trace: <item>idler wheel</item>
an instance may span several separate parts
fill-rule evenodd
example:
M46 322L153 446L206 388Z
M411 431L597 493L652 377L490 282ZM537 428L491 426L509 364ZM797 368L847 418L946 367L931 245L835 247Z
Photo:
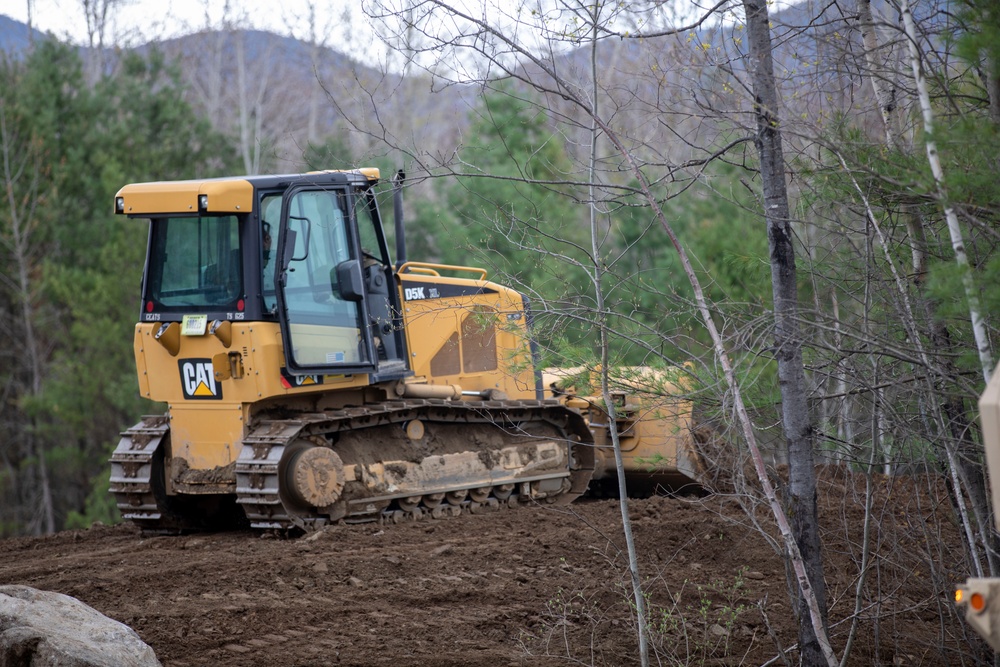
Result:
M339 499L345 480L343 462L337 453L326 447L313 446L303 448L293 452L285 467L284 481L289 496L297 502L305 506L324 507L331 505Z

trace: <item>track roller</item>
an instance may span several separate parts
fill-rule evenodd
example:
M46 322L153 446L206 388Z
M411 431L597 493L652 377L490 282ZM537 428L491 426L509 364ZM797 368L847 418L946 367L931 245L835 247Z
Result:
M468 496L468 490L464 489L448 492L445 497L448 504L454 506L460 506L465 501Z

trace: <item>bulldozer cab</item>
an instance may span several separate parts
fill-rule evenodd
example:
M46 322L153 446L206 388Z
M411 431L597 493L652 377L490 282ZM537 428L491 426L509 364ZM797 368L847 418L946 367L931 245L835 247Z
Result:
M273 176L176 185L170 193L150 189L122 190L131 210L121 212L139 216L142 207L152 208L149 250L143 292L143 321L150 322L184 321L182 335L199 334L198 328L215 322L270 321L279 323L287 373L303 376L370 374L372 383L407 376L405 342L398 319L398 291L392 288L392 267L376 203L370 188L378 176L359 172L326 172L287 177ZM185 190L197 194L196 212L162 213L196 208L186 204Z

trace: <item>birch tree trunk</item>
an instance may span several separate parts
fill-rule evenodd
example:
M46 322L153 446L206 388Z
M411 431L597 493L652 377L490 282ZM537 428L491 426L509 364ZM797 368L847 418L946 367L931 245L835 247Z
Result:
M962 280L972 329L984 382L988 385L994 365L986 323L981 311L979 297L966 253L964 238L956 212L949 199L942 166L934 133L934 115L918 42L916 26L907 0L902 1L901 12L918 98L924 125L924 138L928 162L934 178L937 198L944 215L957 265L962 273ZM964 457L951 445L946 445L948 459L955 485L956 502L961 503L962 485L968 490L973 512L977 522L981 540L984 545L991 575L997 571L996 536L992 529L991 512L982 466L978 464L981 452L974 450L967 436L968 432L964 411L954 400L944 403L946 421L950 426L959 447L969 453ZM978 562L975 544L970 544L970 555L974 562ZM938 339L947 337L947 330L936 331Z
M939 201L943 209L949 232L956 262L962 271L962 277L971 323L984 379L988 384L994 366L984 319L981 313L978 295L975 289L965 250L964 240L955 210L948 199L943 170L934 137L934 119L929 92L923 71L914 21L907 0L902 1L901 10L911 61L924 123L925 141L928 160L934 177Z

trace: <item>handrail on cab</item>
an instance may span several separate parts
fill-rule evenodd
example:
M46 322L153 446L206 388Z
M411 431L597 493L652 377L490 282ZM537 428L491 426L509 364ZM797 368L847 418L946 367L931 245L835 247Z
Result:
M400 267L398 271L399 274L410 273L440 277L440 270L463 272L469 272L478 274L477 280L485 280L487 275L487 270L481 268L464 266L440 264L412 261L414 262L407 262Z

